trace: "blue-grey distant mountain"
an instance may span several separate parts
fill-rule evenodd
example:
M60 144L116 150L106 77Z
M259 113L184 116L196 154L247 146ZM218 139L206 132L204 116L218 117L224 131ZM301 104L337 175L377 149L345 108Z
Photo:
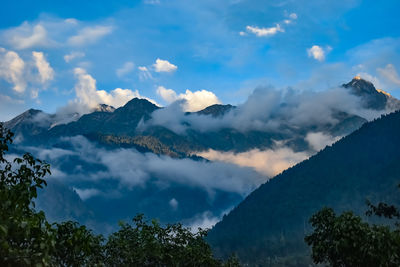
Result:
M209 233L208 239L218 256L226 256L236 252L241 260L255 266L279 266L287 264L294 266L309 266L309 250L303 241L305 234L310 232L308 220L312 214L325 206L333 207L336 211L352 210L361 215L366 211L365 200L369 199L374 203L381 201L400 205L400 200L397 186L400 182L400 112L398 111L373 121L365 124L358 130L303 162L289 169L262 185L226 216Z

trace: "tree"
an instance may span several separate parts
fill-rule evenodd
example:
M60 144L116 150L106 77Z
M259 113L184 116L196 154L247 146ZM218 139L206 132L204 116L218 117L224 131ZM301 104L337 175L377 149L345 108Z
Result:
M332 266L400 266L400 226L398 222L394 224L386 226L366 223L360 217L353 214L353 212L345 212L338 216L335 213L332 208L324 208L311 217L310 222L314 229L313 233L305 237L306 243L312 247L312 257L315 263L326 263ZM376 215L390 219L400 219L400 215L399 210L395 207L382 202L375 206L368 201L369 210L367 212L368 216Z
M125 223L120 224L121 229L110 236L105 247L106 255L106 264L109 266L239 266L238 262L235 258L231 258L225 263L215 259L209 246L204 239L208 231L199 228L198 233L193 233L187 228L183 227L180 223L174 224L169 224L163 227L154 219L150 222L146 222L143 215L139 214L133 220L133 225Z
M48 164L34 158L29 154L24 154L22 158L15 158L12 163L6 159L5 154L8 149L8 145L12 143L12 133L4 128L0 123L0 233L0 266L23 265L49 265L51 261L51 254L55 244L53 237L51 225L46 220L43 212L36 212L34 209L35 204L33 200L37 197L37 189L47 185L44 179L45 175L50 174L50 169Z
M60 266L103 266L104 261L103 244L104 239L103 236L93 234L93 232L82 225L80 225L76 222L68 221L66 222L54 224L55 228L55 238L56 242L55 249L53 256L53 262Z

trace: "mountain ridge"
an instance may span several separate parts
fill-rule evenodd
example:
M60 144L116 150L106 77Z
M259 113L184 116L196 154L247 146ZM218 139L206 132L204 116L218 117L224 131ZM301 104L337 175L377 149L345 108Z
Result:
M144 99L134 98L118 109L101 103L95 111L84 115L76 120L66 124L45 123L44 127L39 125L33 125L31 121L33 117L22 116L23 119L14 118L14 123L6 122L6 127L23 136L27 135L26 142L33 141L37 143L57 142L58 137L65 136L83 135L108 147L130 146L160 154L179 156L188 156L198 151L203 151L208 149L241 152L256 148L263 149L271 148L276 140L290 140L288 144L294 151L301 151L307 149L307 145L304 141L305 135L308 131L321 131L333 136L344 136L358 128L368 120L359 116L339 111L334 111L333 116L337 123L333 124L328 123L316 125L312 125L307 129L296 129L287 124L281 132L273 132L254 130L243 132L237 129L226 127L218 130L204 131L189 129L184 133L177 133L167 127L154 125L137 132L138 123L144 123L152 119L153 113L161 108ZM391 106L394 110L400 107L400 101L376 90L372 83L366 81L356 77L351 82L342 85L363 101L365 107L373 109ZM229 104L225 105L215 104L193 113L186 113L185 117L194 115L209 116L214 119L220 119L232 112L237 112L238 108ZM48 121L54 120L54 115L48 115ZM15 127L19 125L24 125L24 121L27 127ZM44 112L38 112L44 118ZM285 134L287 130L292 133Z

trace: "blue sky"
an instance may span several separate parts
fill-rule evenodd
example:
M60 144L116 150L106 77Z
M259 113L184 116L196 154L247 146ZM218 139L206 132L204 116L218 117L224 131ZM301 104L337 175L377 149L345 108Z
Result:
M396 97L400 97L400 22L398 15L400 2L395 0L380 1L282 0L270 1L248 0L193 1L173 0L89 1L17 1L3 0L0 12L0 120L7 120L31 107L54 113L62 107L78 108L83 112L101 102L118 106L122 105L130 98L135 96L146 97L163 106L180 99L186 99L190 104L186 110L195 110L212 103L242 103L256 86L272 86L278 88L292 87L296 90L324 90L346 82L356 75L360 75Z

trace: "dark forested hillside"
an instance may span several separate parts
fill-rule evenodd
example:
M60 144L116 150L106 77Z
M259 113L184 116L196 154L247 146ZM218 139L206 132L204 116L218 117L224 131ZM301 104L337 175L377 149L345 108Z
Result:
M309 251L304 242L304 236L311 231L308 220L312 214L325 206L333 207L336 211L352 210L361 215L367 210L365 203L367 198L375 203L381 201L396 204L400 203L397 186L400 182L400 113L398 111L364 125L358 130L307 160L285 171L261 186L251 194L237 207L211 230L208 239L217 255L228 255L235 251L243 262L258 263L265 264L281 262L291 262L295 266L307 261Z

